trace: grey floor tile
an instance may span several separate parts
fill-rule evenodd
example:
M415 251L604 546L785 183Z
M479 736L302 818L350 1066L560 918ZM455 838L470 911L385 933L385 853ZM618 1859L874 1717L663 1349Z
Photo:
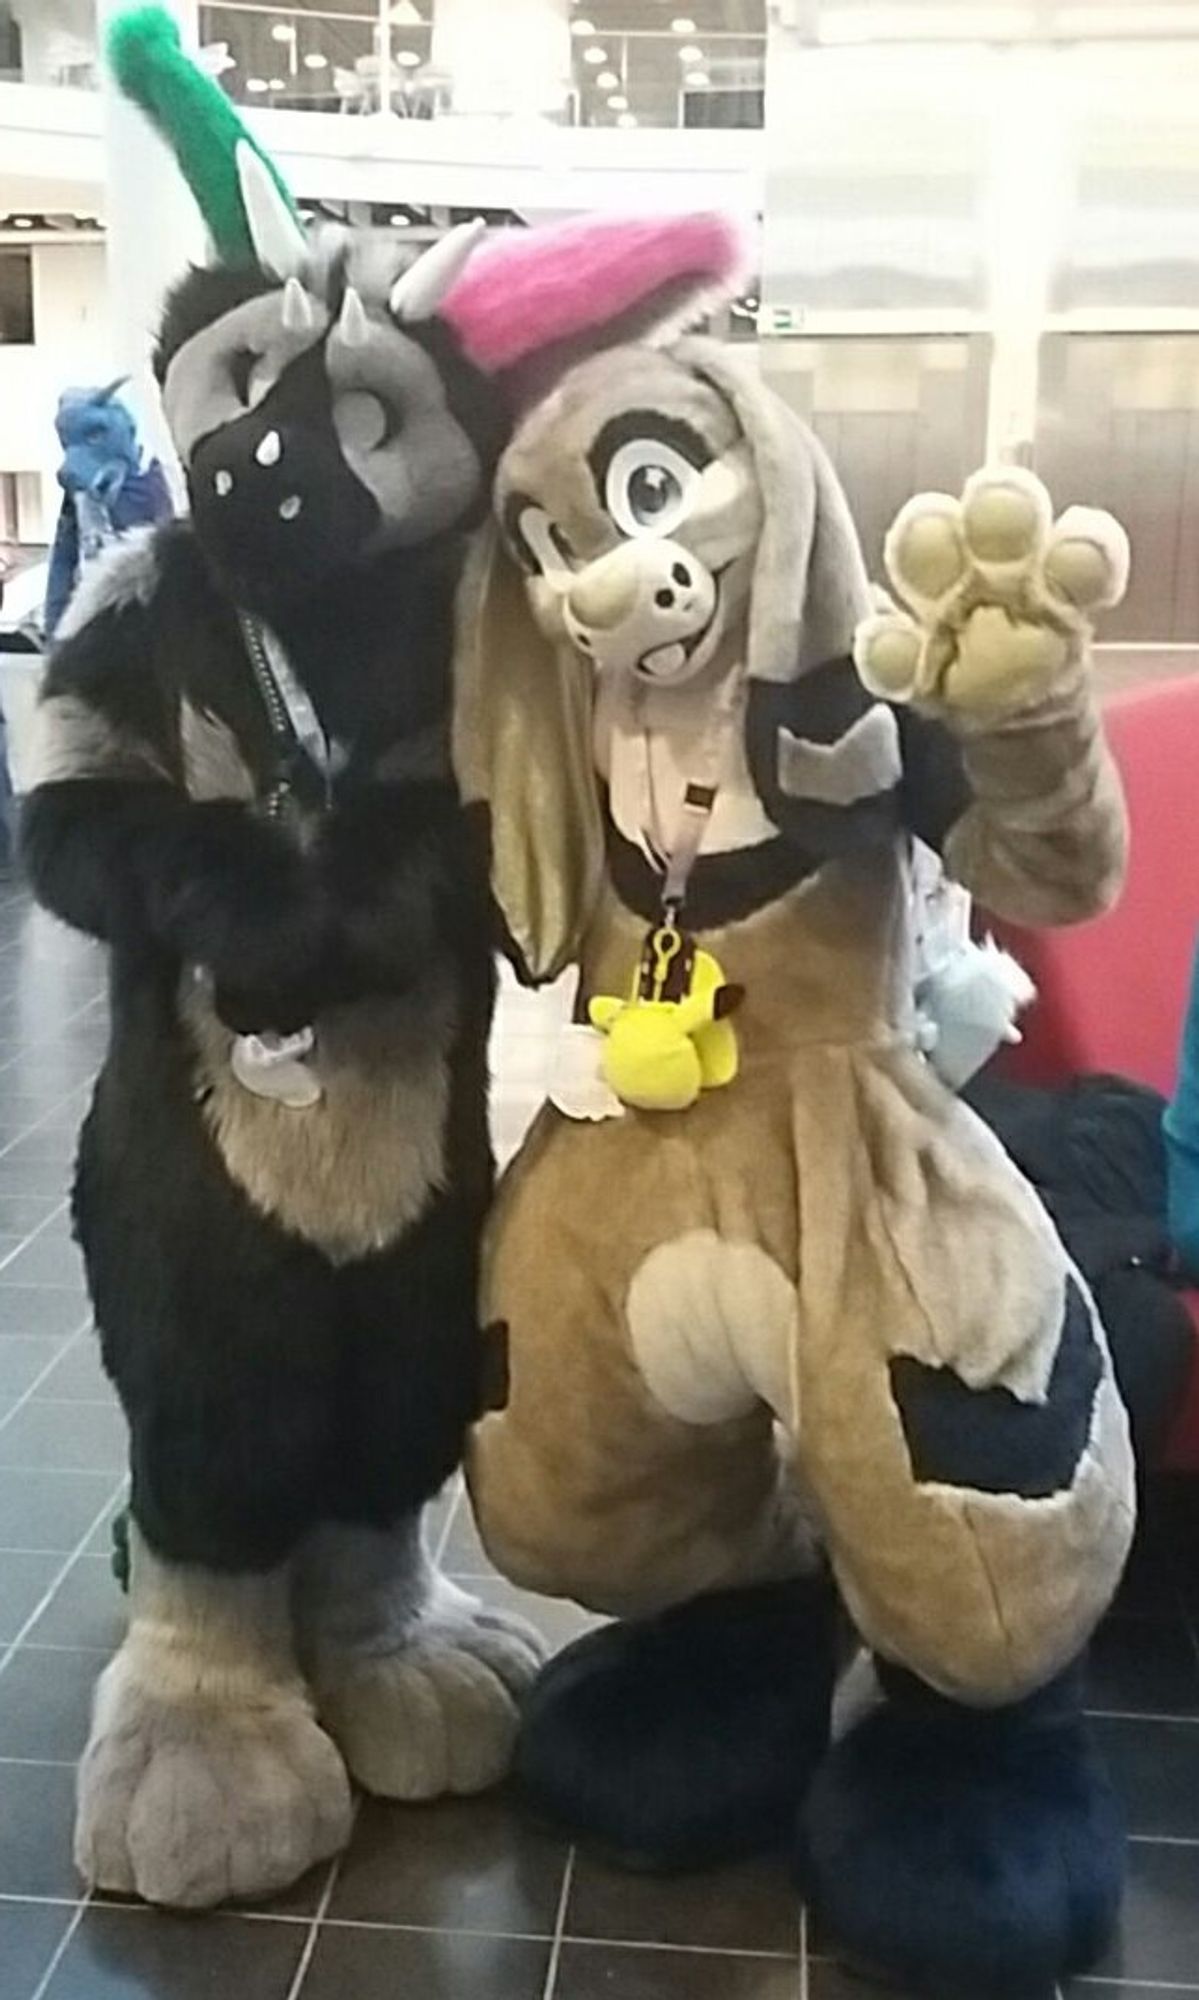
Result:
M799 2000L801 1988L798 1966L771 1959L737 1958L720 1954L566 1943L562 1950L553 2000Z
M0 1757L56 1762L77 1758L86 1740L94 1684L105 1660L95 1653L20 1647L0 1674Z
M46 2000L287 2000L305 1943L305 1928L302 1924L264 1923L232 1916L176 1917L149 1911L94 1907L87 1911L47 1989Z
M1199 1839L1199 1722L1152 1720L1100 1720L1092 1724L1126 1802L1130 1832L1148 1837Z
M831 1962L814 1960L809 1963L807 2000L920 2000L918 1996L892 1985L884 1986L855 1974ZM1039 2000L1053 2000L1052 1994L1044 1994ZM1038 2000L1038 1996L1029 1995L1026 2000Z
M81 1255L66 1231L47 1230L24 1245L3 1268L4 1279L8 1282L50 1286L80 1294L84 1289L84 1276Z
M1199 1849L1137 1841L1130 1848L1129 1878L1118 1939L1094 1972L1099 1975L1143 1982L1199 1983Z
M330 1928L322 1930L301 1993L301 2000L543 2000L550 1949L548 1943L452 1933L424 1934Z
M0 1468L0 1549L73 1551L113 1489L112 1473L17 1472Z
M1087 1707L1121 1713L1199 1714L1199 1656L1182 1619L1151 1622L1142 1619L1112 1617L1095 1633L1088 1659Z
M30 1645L71 1647L103 1652L111 1651L120 1643L127 1621L127 1603L112 1572L110 1561L106 1555L84 1555L72 1566L40 1618L27 1636Z
M565 1844L536 1830L501 1798L490 1796L480 1800L443 1802L427 1807L403 1807L368 1801L361 1814L352 1847L343 1864L330 1906L330 1916L353 1921L547 1937L553 1934L566 1861Z
M66 1344L61 1339L14 1336L0 1341L0 1418L24 1395L55 1360L55 1356L65 1356Z
M7 2000L29 2000L40 1982L72 1918L72 1911L67 1907L45 1904L0 1902L0 1989Z
M0 1650L12 1642L23 1629L52 1583L63 1559L55 1553L0 1553Z
M102 1556L111 1562L114 1542L114 1524L118 1516L125 1512L127 1505L127 1481L117 1498L112 1501L97 1524L84 1549L84 1554Z
M576 1860L564 1927L571 1939L592 1939L641 1944L697 1945L724 1952L767 1952L793 1956L798 1948L799 1902L782 1861L763 1860L671 1879L612 1871L581 1856Z
M0 1273L0 1338L9 1335L29 1337L65 1339L78 1333L89 1323L90 1314L84 1297L70 1290L6 1283Z
M38 1399L93 1401L115 1401L116 1391L103 1369L98 1338L89 1327L65 1347L55 1365L35 1392ZM0 1345L0 1365L5 1347Z
M0 1430L0 1467L111 1473L115 1478L128 1462L128 1432L122 1413L116 1404L81 1404L30 1399Z
M67 1767L0 1764L3 1808L0 1812L0 1896L75 1898L82 1892L72 1864L75 1773Z
M65 1165L56 1164L14 1163L8 1155L0 1154L0 1196L17 1195L24 1197L39 1197L50 1201L52 1205L67 1198L71 1174Z

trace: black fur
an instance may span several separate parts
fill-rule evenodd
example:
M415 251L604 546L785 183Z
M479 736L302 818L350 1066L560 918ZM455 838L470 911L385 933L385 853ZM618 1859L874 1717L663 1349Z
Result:
M784 1844L793 1828L796 1807L828 1742L835 1661L833 1592L828 1578L821 1576L703 1597L644 1620L607 1626L568 1646L546 1669L526 1705L517 1755L517 1777L534 1810L622 1866L665 1871L703 1866Z
M493 1180L486 1114L486 1049L494 991L485 831L462 810L447 758L454 597L465 544L458 529L415 549L369 557L372 525L340 509L346 542L315 595L293 569L281 591L274 560L233 598L228 555L197 522L161 532L149 598L100 610L50 661L46 696L72 696L110 732L112 751L30 797L24 846L35 890L50 909L111 946L111 1044L82 1137L73 1203L105 1358L131 1424L134 1513L149 1542L166 1558L234 1570L273 1566L321 1519L390 1524L432 1495L452 1472L483 1392L476 1314L477 1243ZM212 973L219 1012L238 1031L300 1027L328 1008L406 991L435 973L453 1005L444 1176L417 1222L380 1253L340 1265L257 1210L228 1174L195 1095L194 1054L179 1017L179 983L193 965ZM280 755L237 621L248 600L264 604L327 733L347 754L316 815L299 799L275 819L263 807L280 778ZM255 801L196 802L185 792L182 699L227 728L253 781ZM270 284L254 270L192 273L167 304L158 368L202 325ZM484 451L484 492L503 426L447 333L423 332ZM292 460L334 438L315 379L290 369Z
M936 1694L897 1668L880 1669L888 1699L835 1747L814 1780L800 1822L799 1871L816 1919L840 1948L868 1969L878 1966L924 2000L1052 2000L1062 1975L1087 1968L1103 1949L1119 1906L1125 1851L1121 1811L1081 1714L1081 1675L1075 1670L1027 1700L995 1711L968 1710Z

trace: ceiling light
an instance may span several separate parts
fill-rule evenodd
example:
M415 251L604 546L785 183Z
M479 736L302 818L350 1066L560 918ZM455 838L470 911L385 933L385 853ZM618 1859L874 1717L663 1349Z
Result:
M400 67L414 69L420 66L422 62L422 58L419 53L411 50L400 50L395 55L394 60Z
M320 71L327 68L329 64L329 58L322 53L313 51L305 55L303 61L306 68L313 71Z
M392 213L389 218L390 225L394 227L406 227L411 226L412 218L408 215L404 213Z
M684 80L686 87L691 88L704 89L710 87L711 79L707 72L697 69L689 69Z
M247 91L252 94L261 94L267 90L266 80L260 77L254 76L247 79L246 86Z
M693 65L703 63L705 59L703 49L696 44L687 44L679 50L679 60L686 65Z
M276 77L269 79L268 86L268 90L272 93L282 92L286 90L287 84L283 78Z
M697 25L695 21L688 17L676 17L671 22L671 28L673 33L684 36L695 35Z
M616 122L619 127L626 129L632 128L638 126L638 120L635 114L628 112L624 112L619 115Z
M597 76L595 80L597 87L603 90L614 91L620 89L620 79L616 72L611 70L605 70Z
M629 102L627 96L618 93L607 97L608 107L614 111L620 112L629 110Z
M296 36L296 29L294 24L278 23L271 28L271 36L274 41L281 43L287 43L294 40Z
M596 32L595 23L586 18L579 18L573 21L571 31L573 35L581 37L593 36Z
M603 65L609 61L607 50L597 44L590 47L584 51L584 60L590 65Z
M18 229L29 230L34 227L33 219L29 216L19 215L12 218L13 226Z

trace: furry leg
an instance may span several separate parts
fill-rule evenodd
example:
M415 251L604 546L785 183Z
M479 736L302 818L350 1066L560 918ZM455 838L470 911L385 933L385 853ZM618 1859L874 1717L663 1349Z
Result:
M424 1551L419 1515L390 1530L328 1525L319 1531L304 1553L297 1598L302 1644L322 1719L339 1745L356 1780L373 1794L407 1801L482 1791L507 1775L516 1735L519 1699L540 1668L545 1649L534 1630L517 1617L488 1611L436 1572Z
M287 1570L261 1575L227 1575L164 1562L131 1527L131 1621L126 1640L98 1683L90 1738L79 1769L76 1863L89 1886L173 1907L201 1907L281 1890L346 1844L352 1821L347 1775L334 1745L317 1724L293 1654Z
M627 1867L668 1870L708 1865L786 1842L811 1773L828 1745L835 1655L832 1589L824 1575L705 1596L645 1620L601 1628L564 1649L543 1675L526 1709L517 1758L517 1773L534 1809Z
M1116 1920L1122 1885L1125 1847L1120 1809L1080 1714L1081 1676L1074 1670L1026 1701L998 1710L967 1710L894 1667L879 1669L887 1700L838 1743L814 1781L801 1821L800 1864L804 1887L823 1926L852 1959L935 2000L1048 2000L1060 1980L1094 1962Z

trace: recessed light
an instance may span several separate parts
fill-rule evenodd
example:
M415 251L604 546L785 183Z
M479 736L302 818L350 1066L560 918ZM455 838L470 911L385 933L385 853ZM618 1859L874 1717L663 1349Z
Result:
M595 79L597 87L603 90L618 90L620 86L620 79L616 72L611 70L606 70L601 73Z
M296 29L294 25L285 23L278 23L271 28L271 38L275 41L281 43L288 43L294 40L296 35Z
M252 94L260 94L266 91L268 86L266 80L260 77L254 76L247 79L246 86L247 91Z
M327 69L329 65L329 58L321 52L310 52L304 56L303 61L306 68L313 71L319 71Z
M411 226L412 218L408 215L404 213L392 213L389 218L390 225L394 227L406 227Z
M705 59L704 52L701 47L695 44L687 44L679 50L679 60L686 65L694 65L703 63Z
M593 36L596 32L596 27L594 22L587 18L579 18L573 21L571 28L572 34L579 37L586 37Z
M411 50L401 50L396 53L394 60L400 67L413 69L420 66L422 62L422 58L419 53Z
M635 114L628 112L624 112L619 115L616 122L619 127L626 129L632 128L638 126L638 120Z
M608 51L597 44L590 47L584 51L584 60L591 65L602 65L608 62Z
M618 93L608 97L607 102L610 109L619 112L628 111L629 103L627 96Z
M701 70L689 68L684 81L688 88L704 89L710 87L711 79L707 73Z
M284 92L288 86L283 78L276 77L269 79L268 90L272 93Z
M672 19L671 24L672 33L684 36L695 35L697 24L692 18L679 16Z
M756 312L760 306L760 298L756 295L746 295L744 302L746 308L752 312Z
M26 230L30 230L35 226L32 217L20 215L13 217L13 226L18 229Z

